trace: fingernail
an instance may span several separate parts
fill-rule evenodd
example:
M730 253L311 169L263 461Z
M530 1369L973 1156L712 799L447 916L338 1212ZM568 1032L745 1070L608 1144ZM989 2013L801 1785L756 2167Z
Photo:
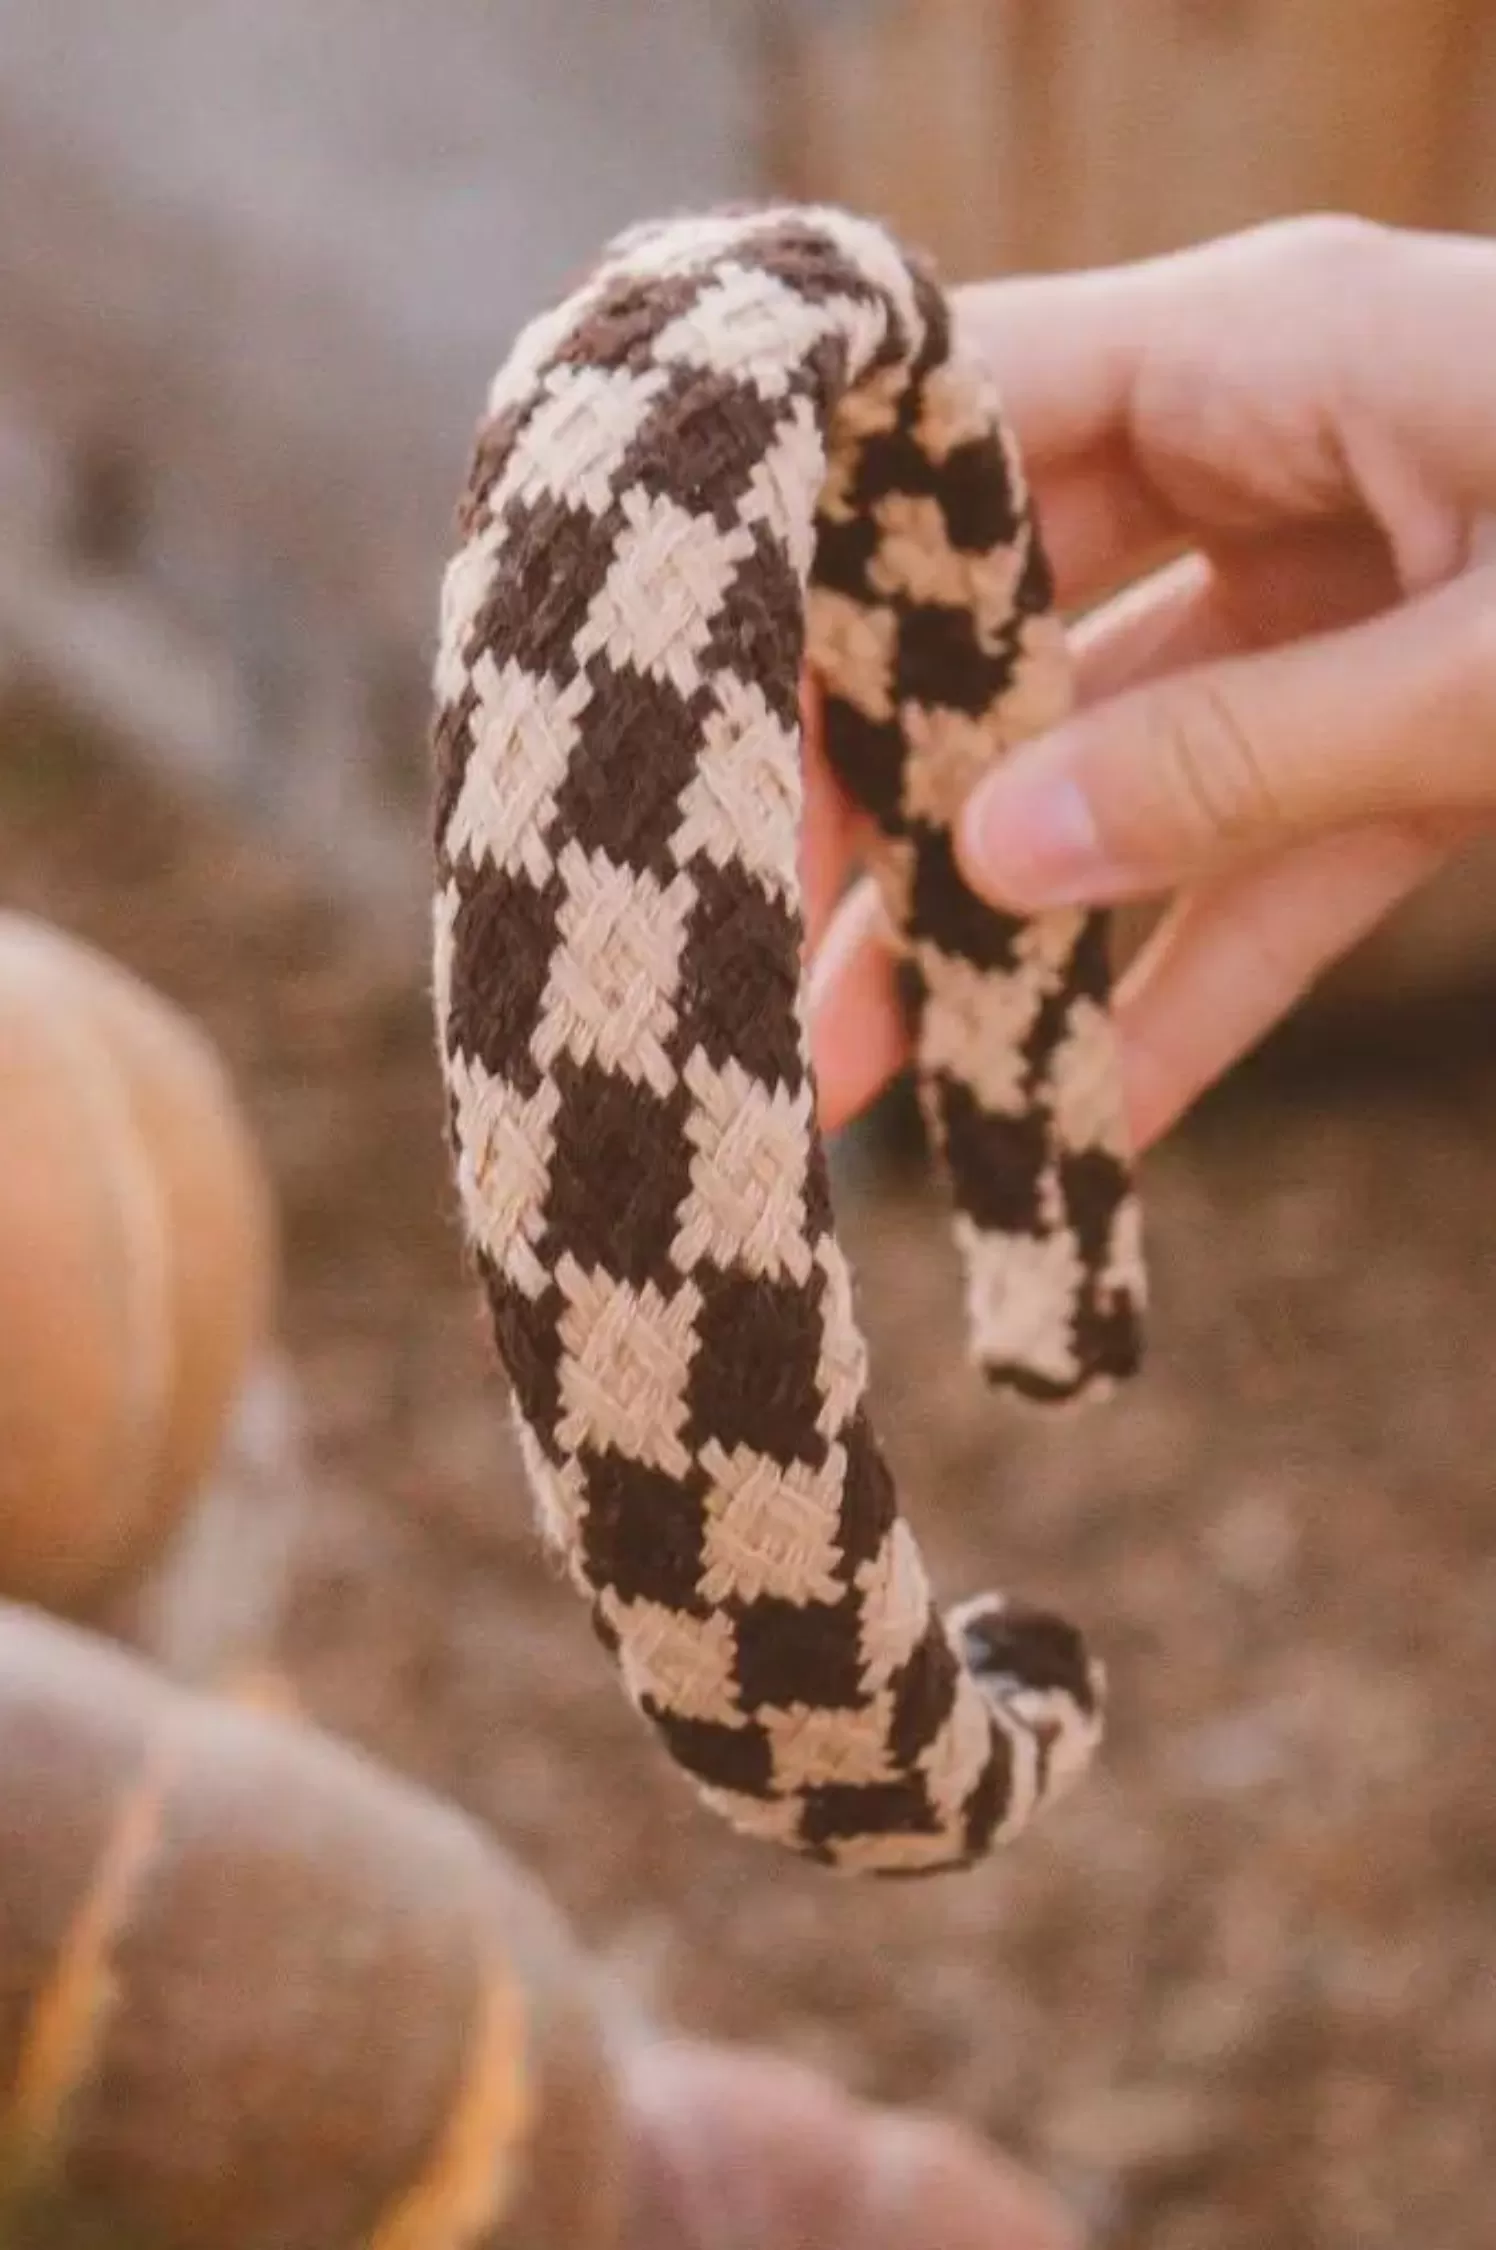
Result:
M970 883L995 902L1020 909L1096 901L1127 885L1126 872L1108 862L1089 803L1078 783L1046 752L1042 759L1022 757L1011 767L993 775L974 792L963 817L959 851Z

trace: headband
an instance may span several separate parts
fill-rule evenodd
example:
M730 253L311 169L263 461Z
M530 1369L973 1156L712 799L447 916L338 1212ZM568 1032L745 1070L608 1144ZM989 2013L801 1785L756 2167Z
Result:
M938 283L879 227L839 211L779 207L642 226L617 239L575 293L524 330L490 390L443 589L436 695L434 1000L461 1219L485 1289L540 1523L585 1597L628 1694L708 1802L737 1828L845 1869L907 1874L966 1864L1018 1829L1084 1767L1100 1735L1103 1674L1071 1625L1010 1598L983 1595L941 1615L868 1415L866 1354L832 1211L805 1026L799 869L801 668L821 683L827 754L841 785L875 823L874 868L897 944L922 1110L953 1201L972 1359L990 1382L1044 1404L1089 1397L1135 1370L1145 1285L1111 1025L1105 917L1072 909L1020 919L980 901L957 871L952 825L971 785L1005 749L1063 715L1071 691L1066 645L1016 452L985 369L953 350L951 312Z

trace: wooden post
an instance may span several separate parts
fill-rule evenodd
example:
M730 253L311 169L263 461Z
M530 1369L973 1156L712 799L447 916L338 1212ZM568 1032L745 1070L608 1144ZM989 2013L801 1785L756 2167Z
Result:
M1274 216L1330 208L1411 225L1460 224L1462 159L1482 163L1466 121L1467 90L1481 68L1496 88L1496 46L1484 6L1463 0L1137 0L891 0L881 8L802 23L792 32L781 186L879 211L935 252L953 278L998 270L1082 265L1149 254ZM1496 214L1496 168L1484 163L1486 205Z

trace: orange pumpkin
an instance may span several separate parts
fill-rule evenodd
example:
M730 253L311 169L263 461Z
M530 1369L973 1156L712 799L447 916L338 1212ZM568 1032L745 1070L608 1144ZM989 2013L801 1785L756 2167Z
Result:
M149 1564L213 1463L241 1380L270 1319L274 1264L272 1198L221 1060L196 1024L109 958L38 920L0 913L0 1595L74 1613Z

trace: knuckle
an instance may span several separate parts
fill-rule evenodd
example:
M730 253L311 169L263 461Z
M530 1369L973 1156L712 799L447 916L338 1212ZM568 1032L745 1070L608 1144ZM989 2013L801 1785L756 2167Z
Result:
M1298 215L1269 223L1260 230L1260 240L1297 275L1328 286L1344 283L1387 257L1394 241L1393 230L1373 220L1349 213L1326 211Z
M1284 810L1258 742L1228 683L1203 677L1157 698L1155 742L1158 768L1172 818L1187 850L1271 835L1285 827Z

